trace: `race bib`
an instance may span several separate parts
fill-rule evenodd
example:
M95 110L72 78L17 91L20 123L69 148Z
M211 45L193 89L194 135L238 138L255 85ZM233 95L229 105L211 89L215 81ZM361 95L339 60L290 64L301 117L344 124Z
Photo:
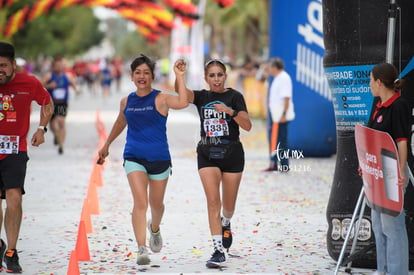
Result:
M66 90L63 88L57 88L53 90L52 95L55 100L62 100L64 99L66 94Z
M0 135L0 153L3 154L18 154L19 148L19 136L12 136L4 135Z
M222 119L214 118L210 118L212 119L205 119L203 124L205 133L207 137L215 137L228 136L229 134L229 129L227 121Z

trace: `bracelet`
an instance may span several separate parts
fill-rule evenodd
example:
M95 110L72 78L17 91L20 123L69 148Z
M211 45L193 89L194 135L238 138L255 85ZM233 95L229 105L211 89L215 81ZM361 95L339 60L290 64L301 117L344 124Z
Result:
M107 141L105 143L106 145L110 145L111 143Z
M45 126L38 126L38 129L42 130L45 134L47 131L47 127Z

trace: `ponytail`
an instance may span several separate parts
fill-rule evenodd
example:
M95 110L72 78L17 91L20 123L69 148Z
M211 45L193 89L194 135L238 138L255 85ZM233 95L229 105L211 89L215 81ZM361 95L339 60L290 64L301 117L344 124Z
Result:
M405 81L405 79L402 79L398 78L394 80L393 84L393 88L396 90L400 90L404 87Z

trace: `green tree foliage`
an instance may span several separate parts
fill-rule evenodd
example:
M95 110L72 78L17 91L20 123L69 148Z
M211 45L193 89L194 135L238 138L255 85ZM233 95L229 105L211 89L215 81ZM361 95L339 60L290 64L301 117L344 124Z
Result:
M146 53L147 55L147 43L144 37L137 32L132 32L127 35L127 36L123 38L122 43L119 48L119 53L121 53L125 58L132 59L139 55L141 53Z
M63 8L38 17L32 21L25 24L18 32L13 35L11 40L16 46L17 53L22 56L32 59L42 56L47 56L62 55L66 57L72 57L86 51L91 47L100 43L104 36L104 34L98 30L99 20L93 14L90 8L78 6L67 8Z
M131 31L129 32L124 32L124 35L118 40L119 44L115 47L117 53L127 59L134 59L142 53L156 59L168 56L170 47L170 36L161 36L157 42L150 43L137 31Z
M134 31L130 21L129 24L126 19L119 17L121 18L111 18L104 21L107 27L105 34L106 36L114 47L116 54L121 56L126 59L132 59L136 57L141 53L148 55L154 58L156 58L168 56L169 52L170 39L169 35L161 36L157 42L148 42L148 40L136 30Z
M235 59L247 56L254 57L258 57L264 54L263 50L267 47L268 41L267 36L269 28L268 24L269 18L269 0L237 0L230 6L222 9L218 4L211 1L207 1L205 17L205 25L211 26L211 35L210 42L212 52L221 55L228 55ZM217 46L220 50L222 47L222 52L217 52ZM218 46L223 45L223 47Z
M121 17L101 22L94 15L91 8L79 5L74 7L53 10L48 14L42 15L32 21L27 23L8 40L15 44L18 55L31 59L36 59L43 56L63 55L68 58L81 55L92 47L100 44L104 37L110 41L115 50L116 54L127 58L132 57L141 52L162 57L169 55L170 35L161 37L160 41L153 43L148 42L142 35L135 31L127 30L127 21ZM210 44L211 54L222 56L229 56L234 60L240 60L246 56L257 57L264 55L267 45L269 0L236 0L231 7L221 8L214 0L207 0L204 21L206 28L206 43ZM5 26L6 18L15 13L23 7L34 3L39 0L18 0L10 7L0 10L0 26ZM107 27L104 32L99 30L99 24L106 24ZM199 0L192 0L193 4L198 4Z

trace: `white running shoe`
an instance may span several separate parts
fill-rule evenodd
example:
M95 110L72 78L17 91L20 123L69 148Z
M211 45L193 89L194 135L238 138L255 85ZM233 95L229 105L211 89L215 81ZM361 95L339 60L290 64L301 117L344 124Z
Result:
M151 228L151 220L149 220L147 224L147 227L150 233L150 238L149 245L152 252L157 253L161 251L163 243L162 237L159 229L158 232L156 232L154 233Z
M150 263L150 259L149 257L147 248L144 246L139 246L137 260L137 264L140 265L148 265Z

